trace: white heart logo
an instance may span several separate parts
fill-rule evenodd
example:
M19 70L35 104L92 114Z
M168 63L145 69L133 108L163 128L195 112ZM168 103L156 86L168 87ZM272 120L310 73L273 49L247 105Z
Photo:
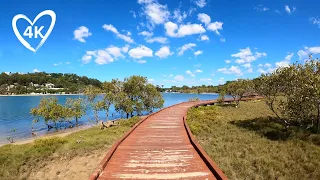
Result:
M12 21L12 26L15 34L20 42L28 49L34 52L36 52L44 43L45 42L52 31L56 21L56 14L51 10L45 10L37 15L33 21L33 22L26 16L22 14L15 15ZM16 24L17 20L22 19L20 18L27 20L32 27L37 21L40 18L45 15L48 15L52 18L50 26L47 32L43 37L41 41L38 46L34 49L21 35L18 30Z

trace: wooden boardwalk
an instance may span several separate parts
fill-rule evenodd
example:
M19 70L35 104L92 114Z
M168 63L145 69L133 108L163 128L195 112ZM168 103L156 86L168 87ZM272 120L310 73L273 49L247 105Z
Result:
M145 118L128 132L124 137L111 148L106 156L95 171L90 178L91 180L96 179L151 179L155 180L160 179L200 179L204 180L209 179L227 179L223 172L218 168L195 140L188 127L185 122L185 118L188 108L198 105L214 103L217 101L202 101L198 102L191 102L181 103L164 109Z

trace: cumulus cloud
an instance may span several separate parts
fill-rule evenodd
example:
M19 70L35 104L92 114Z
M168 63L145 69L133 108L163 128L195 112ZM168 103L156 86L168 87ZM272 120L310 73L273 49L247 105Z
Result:
M231 66L229 69L225 68L218 69L217 71L225 74L236 74L238 76L243 75L242 71L241 70L238 66Z
M275 64L277 68L282 67L289 67L290 61L294 55L294 53L291 53L287 55L284 60L280 61L281 62L276 62Z
M223 22L219 22L217 21L215 22L210 23L207 27L207 30L213 31L214 32L218 35L220 35L219 29L220 30L224 29L222 28L223 24Z
M104 28L105 30L113 32L118 38L122 39L127 42L129 43L133 43L134 41L130 36L119 33L118 31L113 25L109 24L110 25L104 24L103 26L103 30Z
M177 75L173 78L178 81L183 81L184 80L184 76L180 75Z
M33 72L36 73L40 72L40 70L36 69L34 69Z
M143 31L138 34L144 36L149 37L153 36L153 33L151 32L145 31Z
M203 53L203 51L199 50L193 53L195 54L193 55L197 56Z
M254 6L254 8L255 10L264 12L269 10L269 8L262 5L257 5L259 6Z
M231 55L232 57L239 58L236 61L236 63L242 64L243 63L249 63L258 59L262 57L264 57L268 55L264 52L262 53L258 52L252 53L250 48L248 47L244 49L240 49L240 52Z
M107 64L113 62L114 62L114 60L112 56L105 50L100 49L102 50L90 51L86 51L86 53L82 58L83 65L84 64L88 64L86 63L92 62L90 61L94 58L93 57L95 58L95 62L100 65Z
M187 70L186 73L187 74L191 76L191 77L195 77L195 74L193 73L189 70Z
M78 28L74 31L74 39L84 43L86 42L84 38L86 38L92 35L92 34L87 27L83 26L82 26Z
M131 49L128 53L130 56L136 59L139 59L143 57L152 57L153 55L153 51L149 48L145 46L141 45L141 46Z
M313 24L318 25L319 29L320 27L320 18L312 17L308 20Z
M202 73L203 71L199 69L198 69L194 72L198 73Z
M294 11L295 13L296 7L293 6L291 10L290 7L287 5L285 5L285 11L289 14L293 13Z
M178 27L178 25L170 21L170 22L165 23L166 34L171 37L182 37L190 35L198 34L202 34L202 33L206 32L206 31L201 24L193 24L187 23L189 24L183 24Z
M209 37L206 35L201 35L200 40L203 41L210 41Z
M229 60L225 60L225 62L228 64L232 62Z
M167 42L167 38L163 37L155 37L151 38L147 38L146 39L145 38L146 42L151 43L157 42L162 44L166 44Z
M116 46L111 45L111 47L110 45L107 49L106 47L106 51L116 59L119 57L122 58L126 57L122 54L122 49Z
M185 51L191 49L197 45L193 43L189 43L187 44L186 44L179 48L178 56L179 54L179 56L183 55Z
M207 3L206 0L195 0L194 2L197 6L201 8L205 7Z
M175 9L173 13L173 19L174 19L179 23L180 23L187 17L187 13L185 12L181 13L180 10L181 9Z
M320 54L320 46L316 46L312 47L304 47L304 49L298 51L298 53L297 53L300 59L301 60L305 60L309 58L307 57L311 54Z
M160 48L155 54L157 56L161 58L161 59L166 58L174 53L170 52L170 48L168 46L164 46Z
M168 19L170 15L170 13L167 7L167 5L163 5L159 4L157 0L138 0L138 3L144 6L142 7L143 15L145 15L151 24L152 25L156 25L165 23Z
M142 64L144 64L148 61L144 60L136 60L137 63Z
M207 14L203 13L199 13L198 16L198 20L205 24L206 25L208 25L211 21L210 15L209 17Z

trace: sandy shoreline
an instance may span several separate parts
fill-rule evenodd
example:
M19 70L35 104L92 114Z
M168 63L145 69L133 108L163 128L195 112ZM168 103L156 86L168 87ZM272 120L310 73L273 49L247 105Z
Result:
M100 126L95 124L96 125L85 125L68 129L63 130L59 130L55 132L51 132L46 134L33 137L25 139L20 139L14 142L15 143L10 143L0 144L0 147L6 145L10 144L14 145L18 145L30 143L34 142L37 139L45 138L58 137L64 137L75 132L82 131L80 130L85 130L96 126Z

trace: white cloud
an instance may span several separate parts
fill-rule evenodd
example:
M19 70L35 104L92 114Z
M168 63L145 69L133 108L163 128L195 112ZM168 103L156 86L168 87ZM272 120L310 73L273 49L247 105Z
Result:
M136 62L140 64L144 64L148 61L144 60L137 60Z
M187 74L191 76L191 77L195 77L195 74L193 73L189 70L187 70L186 73Z
M193 55L197 56L203 53L203 51L199 50L193 53L195 54Z
M218 72L221 72L225 74L237 74L235 75L239 76L243 74L239 67L237 66L231 66L229 69L225 68L218 69Z
M198 34L202 34L202 33L206 32L206 31L201 24L193 24L187 23L189 24L183 24L178 27L178 25L170 21L165 24L166 34L171 37L182 37L190 35Z
M267 63L263 66L267 67L271 67L272 65L268 63Z
M249 63L245 63L247 64L243 64L242 66L247 68L251 68L251 64Z
M309 20L312 24L318 25L319 29L320 27L320 18L311 17Z
M180 75L177 75L173 78L178 81L183 81L184 80L184 76Z
M53 66L57 66L62 65L62 62L58 62L60 63L54 63Z
M138 34L140 35L148 37L150 37L154 34L152 32L144 31L143 31Z
M191 49L197 45L193 43L189 43L187 44L186 44L179 48L178 56L179 54L179 56L183 55L185 51Z
M121 50L122 52L127 53L129 49L130 46L129 45L125 45L125 46L121 48Z
M224 84L225 82L224 78L222 76L218 81L219 84Z
M72 63L70 62L66 62L67 65Z
M289 67L290 61L294 55L294 53L291 53L287 55L284 60L280 61L281 62L276 62L275 64L277 68L282 67Z
M198 16L198 20L205 24L206 25L208 25L211 21L210 15L209 17L207 14L203 13L199 13Z
M198 69L194 72L198 73L202 73L203 71L199 69Z
M222 30L223 28L222 29L223 23L224 22L219 22L218 21L210 23L207 27L207 30L210 30L214 32L218 35L220 35L220 32L217 30Z
M116 46L111 45L111 47L110 45L107 49L106 47L106 51L116 59L119 57L122 58L126 57L120 52L122 51L121 48L120 48Z
M167 38L163 37L154 37L152 38L148 38L147 37L146 42L151 43L157 42L162 44L166 44L167 42Z
M173 15L174 13L173 18L179 23L180 23L187 17L187 13L185 12L181 13L180 10L181 9L175 9Z
M132 13L133 17L136 18L137 17L135 12L134 11L130 11L128 12Z
M105 50L97 50L95 51L86 51L86 53L82 58L83 65L84 64L88 64L86 63L92 62L90 61L94 58L93 57L97 58L95 60L95 62L100 65L111 63L115 61L114 60L112 56Z
M229 60L225 60L225 62L228 64L232 62Z
M79 41L84 43L86 42L84 38L86 38L92 35L92 34L87 27L83 26L82 26L78 28L74 31L74 39L79 40Z
M131 49L128 53L130 56L136 59L139 59L143 57L152 57L153 55L153 51L149 48L145 46L141 45L141 46Z
M297 53L300 59L300 60L304 60L309 58L307 57L311 54L320 54L320 46L316 46L312 47L304 47L304 49L298 51L298 53Z
M254 6L254 8L255 10L264 12L269 10L270 9L262 5L257 5L259 6Z
M242 64L243 63L249 63L258 59L262 57L268 56L267 55L267 54L263 52L264 53L256 52L255 53L255 54L252 53L250 48L248 47L244 49L240 49L240 52L231 55L232 57L239 58L236 61L236 63Z
M105 30L113 32L115 34L116 34L117 37L124 40L125 41L129 43L133 43L134 41L131 37L120 33L118 31L114 26L110 24L111 25L104 24L103 26L103 30L104 28Z
M156 0L138 0L139 5L140 4L143 4L143 14L146 15L147 18L150 22L152 26L156 24L161 24L165 23L168 19L170 15L170 13L168 10L167 5L163 5L159 4Z
M293 6L291 10L290 7L287 5L285 5L285 11L289 14L293 13L294 11L295 13L296 7Z
M170 48L167 46L163 46L165 47L161 47L155 54L157 56L161 58L162 60L162 58L166 58L174 53L170 52Z
M225 38L220 38L220 39L221 42L225 42L226 41Z
M36 73L40 72L40 70L36 69L34 69L33 72Z
M203 41L210 41L209 37L206 35L201 35L200 40Z
M257 71L262 74L265 74L273 72L275 69L273 68L269 68L266 70L265 70L261 68L260 67Z
M205 7L207 3L206 4L206 0L196 0L194 1L197 6L201 8Z

